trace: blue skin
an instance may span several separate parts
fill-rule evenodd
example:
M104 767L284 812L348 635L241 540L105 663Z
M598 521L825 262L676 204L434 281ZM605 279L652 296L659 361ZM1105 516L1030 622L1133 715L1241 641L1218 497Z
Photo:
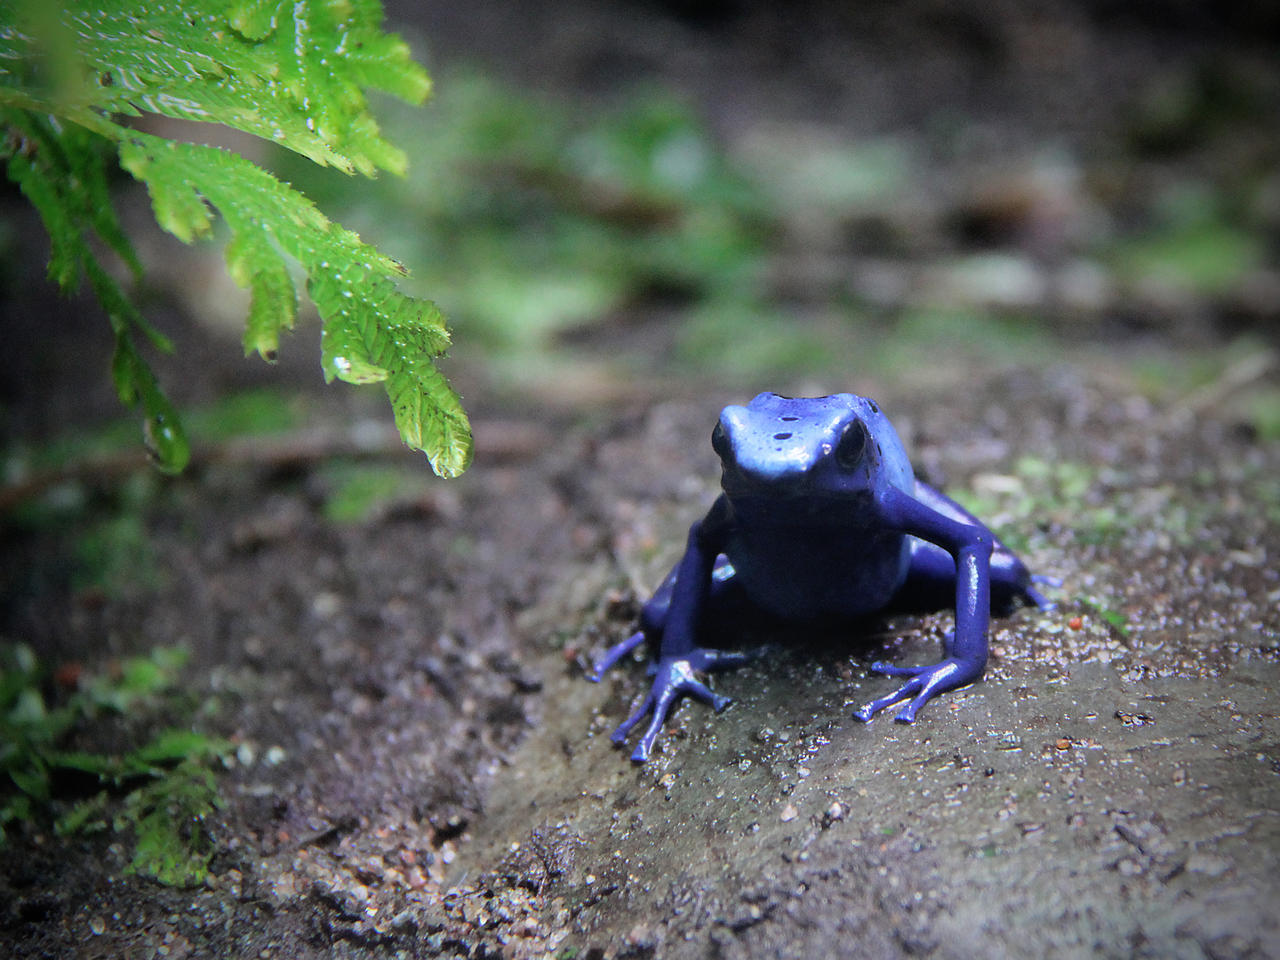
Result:
M609 650L590 676L595 681L645 639L657 650L651 692L611 737L619 745L646 715L651 719L631 757L646 762L674 701L688 693L720 711L731 703L696 678L698 673L741 665L759 655L759 651L719 651L696 643L705 613L718 617L726 604L743 605L789 622L852 619L891 609L937 607L953 592L957 627L944 639L944 659L933 665L902 667L876 661L873 672L907 678L896 691L867 703L853 715L864 723L889 706L909 700L894 719L908 724L931 698L981 679L988 656L988 623L993 601L1002 610L1021 600L1048 610L1052 605L1030 584L1041 581L974 516L936 490L917 480L895 430L873 400L849 394L797 399L762 392L746 406L726 406L711 438L722 463L722 492L704 518L691 526L684 555L642 610L639 631Z

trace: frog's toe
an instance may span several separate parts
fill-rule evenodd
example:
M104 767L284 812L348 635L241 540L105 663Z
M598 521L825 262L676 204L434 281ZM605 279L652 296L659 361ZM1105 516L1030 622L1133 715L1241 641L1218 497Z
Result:
M1047 597L1039 590L1032 586L1028 586L1023 589L1023 595L1025 599L1036 606L1039 610L1047 612L1057 609L1057 603ZM1031 575L1030 580L1032 584L1039 584L1053 588L1061 587L1062 583L1061 578L1044 575Z
M711 705L719 713L732 702L729 698L715 695L701 682L694 680L665 685L661 691L650 695L646 702L653 708L650 721L631 756L632 762L643 763L648 760L658 737L662 732L669 713L677 698L682 694L689 694Z
M693 690L689 691L701 700L711 706L717 714L721 712L733 703L732 698L714 693L703 685L699 684L701 690Z
M592 682L600 682L605 672L630 653L645 639L644 631L637 631L629 637L609 649L605 654L595 665L588 677Z
M870 671L888 676L911 677L917 677L924 668L917 666L913 667L909 666L906 667L894 665L883 661L876 661L870 667Z
M1045 612L1049 612L1057 609L1057 603L1047 597L1037 589L1028 586L1024 591L1024 597L1039 610Z
M866 723L884 709L911 698L910 702L895 717L896 722L913 723L920 708L938 694L970 683L981 675L981 665L975 666L950 658L937 664L907 667L902 667L880 662L872 663L871 670L885 675L909 678L896 691L867 703L852 715L857 719Z
M854 712L853 717L862 722L868 722L878 713L910 696L919 689L920 681L916 678L909 681L893 693L870 701ZM899 719L903 715L899 714Z
M926 689L926 681L920 676L914 676L891 694L876 699L866 704L854 713L854 717L863 722L868 722L877 714L887 708L914 696L913 700L895 716L895 721L905 723L914 723L916 713L934 694ZM895 675L905 675L903 672Z
M616 745L622 745L631 731L639 722L654 707L654 696L650 692L628 718L618 725L611 735L610 739Z
M643 763L648 760L658 736L662 730L665 719L665 711L661 712L655 710L651 720L631 756L632 761L636 763Z
M921 693L894 716L894 722L905 724L913 724L916 719L916 715L920 708L931 698L932 694L928 693Z

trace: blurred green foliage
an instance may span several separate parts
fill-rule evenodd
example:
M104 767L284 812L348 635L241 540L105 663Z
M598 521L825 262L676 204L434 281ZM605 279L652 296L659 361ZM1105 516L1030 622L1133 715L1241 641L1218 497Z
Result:
M408 178L352 186L294 161L288 174L321 202L416 265L410 285L432 294L455 320L461 351L481 350L495 389L519 390L532 380L550 381L575 362L577 342L591 343L592 329L642 316L679 319L646 343L671 375L711 372L719 379L743 384L799 377L847 381L917 369L939 355L985 366L1053 362L1064 323L1028 310L905 296L899 304L867 304L836 278L778 280L793 257L887 257L904 265L942 263L948 255L944 237L921 237L895 219L927 190L928 163L912 143L887 136L855 141L803 131L761 130L728 149L689 103L665 89L643 88L619 99L568 103L507 86L477 72L446 72L425 124L416 113L391 107L386 128L413 158ZM1108 221L1082 242L1080 254L1128 291L1155 281L1196 296L1220 296L1257 264L1265 251L1258 230L1236 215L1218 189L1182 179L1156 196L1136 201L1131 221ZM798 300L784 292L787 281L811 287ZM625 344L609 360L626 369ZM1024 265L1016 250L1005 258Z
M124 511L111 516L90 520L79 533L75 546L76 569L71 584L75 589L98 588L108 597L120 597L133 585L157 587L163 583L163 575L157 562L147 528L139 511L125 507Z
M224 395L207 404L184 411L184 419L206 443L217 443L238 437L284 432L302 425L307 404L305 398L278 390L254 388ZM103 422L92 428L69 431L34 444L8 446L4 451L9 472L20 476L29 472L60 468L72 463L124 454L136 448L137 436L136 420L122 418Z
M724 310L746 305L746 319L759 308L769 222L766 198L729 160L691 108L671 94L647 90L620 106L577 113L568 105L512 90L478 74L458 74L444 80L427 124L404 110L389 109L386 126L413 158L407 180L382 179L359 190L294 163L288 174L320 202L416 264L410 284L428 291L454 316L462 344L481 343L490 353L528 355L551 349L558 335L605 319L638 297L671 296Z
M72 590L97 590L109 597L119 597L136 588L155 589L165 584L166 572L157 559L145 515L164 488L150 472L131 472L113 489L107 503L93 495L94 471L90 468L82 478L75 472L15 505L4 517L14 530L35 531L65 537L69 549L67 574ZM254 389L226 395L209 404L189 410L184 418L202 439L215 444L241 437L285 432L305 424L306 405L302 398L271 390ZM133 463L136 446L136 420L123 418L104 423L94 429L72 431L39 444L13 445L3 451L7 471L18 478L49 471L54 473L77 464L110 464L116 456ZM28 569L23 576L37 575Z
M318 472L326 493L323 505L324 516L332 522L350 524L369 522L383 515L389 510L401 504L410 505L421 502L428 496L431 489L430 481L419 471L395 467L387 464L365 464L340 460L322 465Z
M1133 236L1120 237L1102 254L1122 282L1130 285L1155 282L1176 291L1211 295L1226 293L1247 274L1263 263L1266 250L1263 237L1233 216L1223 197L1203 184L1190 185L1180 183L1158 197L1147 229Z
M229 440L236 437L282 433L302 425L305 399L276 390L256 388L225 395L204 406L191 408L184 416L196 435L212 443Z
M202 882L213 850L202 822L219 804L211 766L230 754L229 743L190 729L162 726L144 744L113 753L69 748L68 742L115 717L164 714L182 710L182 698L173 692L179 670L187 662L184 650L158 647L148 655L122 660L108 674L89 676L69 673L64 681L74 689L60 698L46 697L47 672L27 646L17 643L0 649L0 844L5 841L5 829L18 821L36 821L61 810L54 827L61 834L92 832L109 828L134 835L134 852L128 869L174 886ZM65 784L77 778L97 785L88 799L79 799Z

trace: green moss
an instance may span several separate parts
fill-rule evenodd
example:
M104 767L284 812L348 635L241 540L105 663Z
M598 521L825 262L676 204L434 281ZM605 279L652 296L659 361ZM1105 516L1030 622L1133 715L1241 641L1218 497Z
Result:
M54 826L64 835L111 829L134 837L134 853L127 869L175 886L203 882L213 847L201 823L220 804L212 770L230 751L229 743L189 729L166 727L139 746L117 754L67 750L65 744L76 733L108 721L111 716L180 713L184 699L175 690L177 675L187 658L182 650L158 648L148 655L122 661L118 670L82 680L75 692L52 704L44 696L46 671L28 647L18 644L0 649L0 843L4 843L6 827L47 817L62 808ZM95 778L103 788L89 798L76 801L56 794L57 772L72 771Z
M1122 636L1129 636L1130 629L1126 615L1114 607L1111 602L1092 597L1084 597L1080 599L1080 604L1087 610L1092 612Z
M1195 224L1166 233L1143 237L1121 247L1115 252L1114 265L1121 278L1133 282L1149 278L1197 292L1215 294L1229 290L1246 274L1261 262L1263 246L1259 237L1226 224L1209 222Z
M1029 545L1028 529L1043 524L1054 524L1072 531L1079 542L1096 543L1112 542L1124 536L1133 525L1133 518L1125 511L1122 500L1093 496L1100 480L1097 469L1085 464L1069 461L1053 462L1027 454L1014 462L1009 481L997 490L956 490L951 493L961 505L994 526L1001 539L1015 551L1025 552Z
M102 590L107 596L118 597L136 588L153 589L165 583L166 575L158 561L145 514L157 495L159 480L150 472L141 472L132 476L118 488L114 507L106 514L86 511L87 515L67 514L58 518L72 536L72 547L75 560L71 578L73 588L80 590L91 588Z
M136 513L128 513L92 521L85 527L76 544L77 568L72 580L75 589L98 588L111 597L121 596L132 586L156 587L162 582L162 573L156 560L154 547L142 517Z

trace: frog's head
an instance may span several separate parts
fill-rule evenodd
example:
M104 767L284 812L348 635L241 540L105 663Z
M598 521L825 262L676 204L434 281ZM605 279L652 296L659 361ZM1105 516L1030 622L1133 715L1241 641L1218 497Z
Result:
M886 483L909 490L912 480L910 464L894 429L873 400L846 393L816 398L793 398L762 392L745 406L733 405L724 408L711 440L723 466L722 485L728 496L795 496L842 497L877 491Z

